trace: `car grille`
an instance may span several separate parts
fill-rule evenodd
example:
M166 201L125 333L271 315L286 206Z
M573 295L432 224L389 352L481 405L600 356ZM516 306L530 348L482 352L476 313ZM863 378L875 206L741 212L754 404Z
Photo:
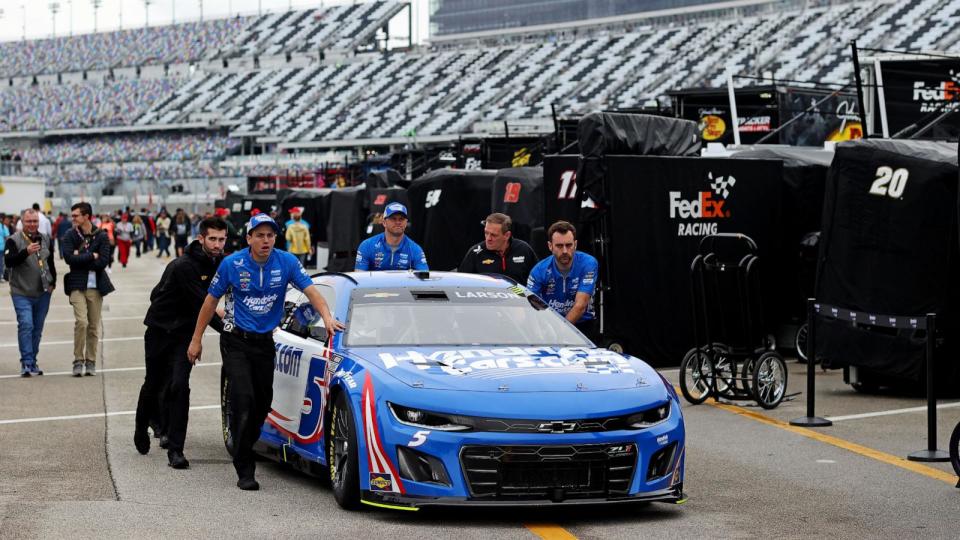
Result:
M540 499L557 501L581 498L600 498L627 495L637 462L637 449L634 443L625 444L567 445L464 446L461 451L460 460L472 497L480 499L503 500L533 500Z

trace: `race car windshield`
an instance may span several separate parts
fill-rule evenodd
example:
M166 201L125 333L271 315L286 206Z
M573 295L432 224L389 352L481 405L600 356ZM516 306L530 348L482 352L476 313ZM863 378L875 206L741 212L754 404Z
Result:
M358 291L354 294L353 305L345 338L347 346L358 347L376 346L483 345L531 346L535 345L590 346L590 342L557 313L549 309L543 309L543 303L528 295L501 289L437 289L420 291L404 289Z

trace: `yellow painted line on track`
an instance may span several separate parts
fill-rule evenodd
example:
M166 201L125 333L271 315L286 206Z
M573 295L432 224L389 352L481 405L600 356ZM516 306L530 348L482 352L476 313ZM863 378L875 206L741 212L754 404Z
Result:
M957 482L957 476L942 470L915 462L881 451L855 443L808 428L790 425L790 424L753 411L747 410L737 406L716 402L711 399L704 402L709 405L735 414L821 442L915 473L956 486Z
M544 540L576 540L577 537L565 529L556 524L536 523L525 523L524 526L534 534Z

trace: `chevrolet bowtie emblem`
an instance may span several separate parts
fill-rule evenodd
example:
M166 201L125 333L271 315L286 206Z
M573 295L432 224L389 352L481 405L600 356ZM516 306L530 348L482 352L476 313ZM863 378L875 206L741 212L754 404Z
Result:
M553 421L551 422L543 423L539 424L538 429L539 432L548 433L565 433L572 432L578 427L576 422Z

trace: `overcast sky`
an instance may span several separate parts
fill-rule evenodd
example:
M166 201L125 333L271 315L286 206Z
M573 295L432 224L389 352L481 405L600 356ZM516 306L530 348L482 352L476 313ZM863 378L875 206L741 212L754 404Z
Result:
M56 36L70 35L71 28L74 34L94 32L94 12L92 0L0 0L0 41L21 40L25 29L27 39L49 38L54 30L54 21L49 5L55 2L60 6L55 18ZM296 9L363 2L367 0L151 0L149 11L149 26L169 24L175 16L176 21L199 20L203 5L203 18L222 18L230 14L256 14L260 5L264 13ZM142 28L146 22L146 13L143 0L101 0L96 19L98 31L135 28ZM428 0L409 0L413 6L414 22L414 34L420 42L428 36Z

